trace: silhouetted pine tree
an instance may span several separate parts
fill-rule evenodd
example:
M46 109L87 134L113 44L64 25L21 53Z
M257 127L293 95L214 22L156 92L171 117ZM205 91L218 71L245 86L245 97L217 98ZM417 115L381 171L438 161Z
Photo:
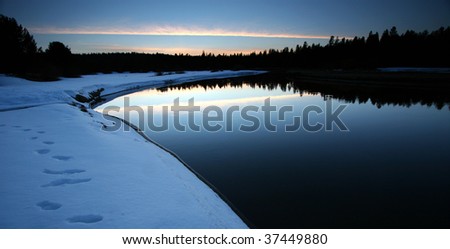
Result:
M30 34L27 29L18 24L14 18L7 17L3 15L0 15L0 31L1 35L0 42L0 55L1 59L0 66L0 72L7 73L17 73L24 72L30 69L30 67L38 50L34 38Z

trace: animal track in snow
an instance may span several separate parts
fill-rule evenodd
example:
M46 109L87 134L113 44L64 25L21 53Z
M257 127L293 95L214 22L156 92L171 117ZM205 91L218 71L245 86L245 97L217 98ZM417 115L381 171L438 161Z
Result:
M54 202L47 201L43 201L36 204L36 205L40 207L43 210L54 210L59 209L62 205L58 203Z
M47 154L51 151L48 149L40 149L35 151L39 154Z
M103 217L99 215L94 215L90 214L92 215L80 215L71 217L66 220L70 223L94 223L99 222L103 220Z
M71 185L76 184L83 183L91 181L91 178L77 179L72 179L62 178L64 179L59 179L52 181L49 183L43 185L40 187L47 187L58 186Z
M86 172L86 170L77 169L59 170L60 171L54 170L44 169L43 173L47 174L60 175L68 175L80 173Z
M44 144L51 145L55 143L56 142L50 141L43 141Z
M53 156L51 157L57 160L63 161L67 161L71 159L73 157L69 156Z

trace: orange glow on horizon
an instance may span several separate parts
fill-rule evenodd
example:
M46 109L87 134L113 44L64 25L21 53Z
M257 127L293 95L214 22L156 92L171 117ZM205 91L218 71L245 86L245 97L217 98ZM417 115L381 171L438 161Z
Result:
M281 33L259 32L238 31L234 31L222 29L186 28L188 27L158 26L149 26L151 27L131 28L123 28L119 27L115 28L85 27L86 28L66 28L44 27L37 27L28 29L33 33L38 34L68 34L91 35L135 35L174 36L206 36L229 37L244 37L267 38L305 39L329 39L331 35L309 35L299 34ZM344 35L339 37L345 37Z
M263 52L265 50L257 48L251 49L222 49L218 48L208 49L197 48L181 47L144 47L122 46L107 46L109 45L100 47L103 51L108 52L130 52L147 53L151 54L153 53L176 54L187 54L195 56L196 55L201 55L204 51L206 55L207 54L211 53L215 55L220 55L224 54L228 55L233 54L240 54L238 53L246 54Z
M195 27L171 26L143 26L139 27L87 27L69 28L47 27L33 27L29 29L33 34L56 35L117 35L160 36L215 37L239 37L273 39L313 39L325 41L331 38L327 35L309 35L289 33L278 33L251 31L238 31L223 29L210 29ZM179 47L162 46L156 47L144 45L110 44L92 44L88 47L75 52L75 53L98 52L128 52L147 53L152 54L156 53L171 54L179 54L200 55L204 52L207 54L211 53L217 55L221 54L229 55L241 53L245 55L262 52L272 47L264 46L258 46L259 42L253 42L254 47L239 48L213 47L207 45L203 47L199 47L194 44L191 46L186 44ZM348 38L344 36L338 36L341 38ZM304 41L298 41L299 44ZM278 49L282 49L281 45Z

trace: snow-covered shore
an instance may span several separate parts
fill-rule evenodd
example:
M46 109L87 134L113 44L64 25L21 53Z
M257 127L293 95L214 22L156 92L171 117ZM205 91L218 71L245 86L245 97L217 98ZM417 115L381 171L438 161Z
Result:
M86 95L99 88L105 88L103 95L110 95L169 83L174 84L202 79L231 77L259 73L254 71L223 71L219 72L195 72L158 76L152 73L93 75L75 79L65 79L55 82L34 82L6 76L0 76L0 144L1 153L0 174L0 228L247 228L245 224L221 198L172 155L147 140L134 131L108 131L107 127L114 124L107 123L101 115L90 109L85 112L70 104L76 94Z

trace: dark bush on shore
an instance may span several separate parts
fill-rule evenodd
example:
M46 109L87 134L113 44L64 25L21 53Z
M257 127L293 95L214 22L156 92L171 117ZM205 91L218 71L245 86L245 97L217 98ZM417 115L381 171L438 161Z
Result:
M82 95L78 94L75 96L75 100L82 103L88 103L89 101L89 99Z
M101 89L98 89L89 93L89 101L91 105L94 105L101 102L105 100L105 99L101 97L101 94L104 90L104 88L99 88Z

